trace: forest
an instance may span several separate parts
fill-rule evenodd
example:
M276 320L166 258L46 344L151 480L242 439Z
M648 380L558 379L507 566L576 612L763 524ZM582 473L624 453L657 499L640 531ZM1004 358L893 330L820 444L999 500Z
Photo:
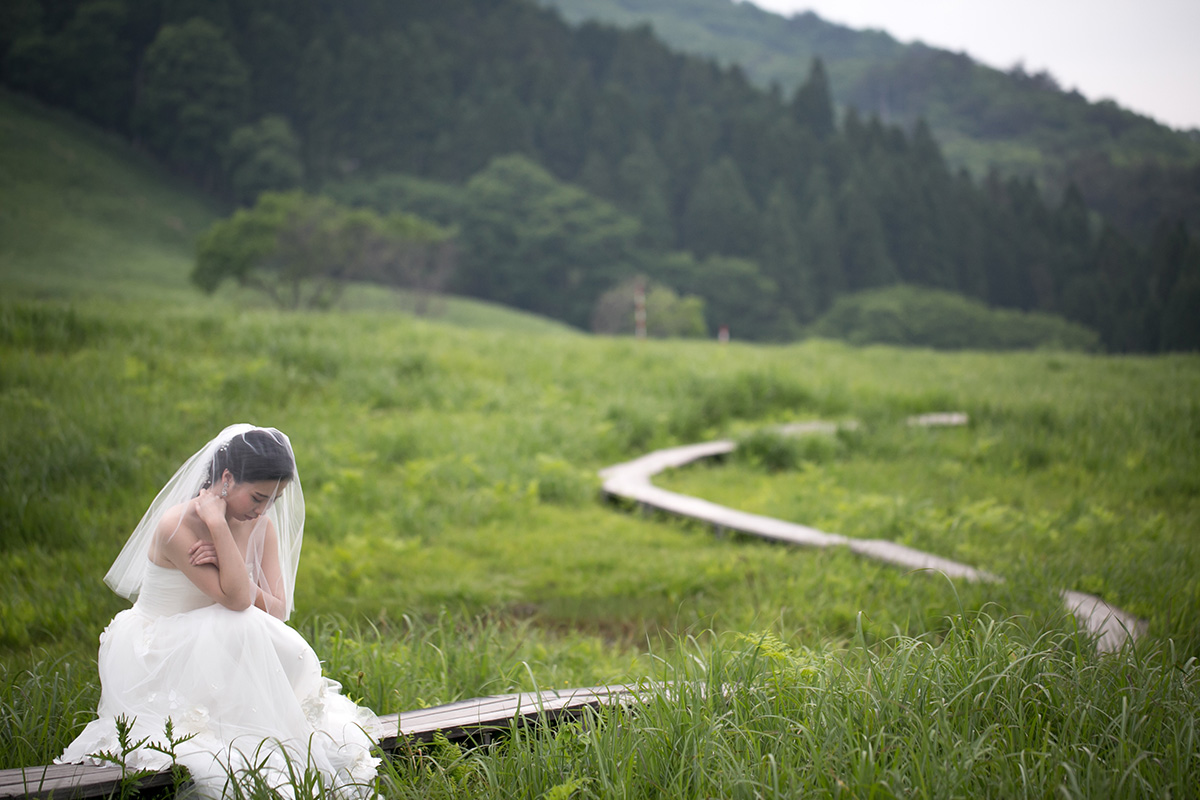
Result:
M443 288L590 327L605 294L641 275L682 302L698 297L708 334L725 325L742 339L796 340L842 296L897 285L951 291L997 308L1055 314L1096 331L1105 349L1117 352L1196 349L1200 342L1200 242L1182 218L1160 217L1146 240L1124 232L1087 203L1076 186L1047 199L1032 178L993 173L981 179L950 167L927 124L902 127L854 112L836 113L826 69L819 57L806 66L808 78L792 92L755 87L742 69L671 51L645 28L624 31L591 22L571 28L554 12L520 0L455 0L418 6L363 0L338 3L231 0L175 3L114 0L20 0L6 5L1 43L4 85L46 103L69 109L129 139L232 206L252 207L264 192L302 189L383 214L416 215L454 232L456 263Z
M764 88L776 83L787 93L805 82L810 59L821 57L828 72L835 107L878 115L886 122L909 127L924 118L952 166L966 168L977 178L992 172L1035 177L1044 192L1056 198L1074 182L1088 202L1126 234L1148 241L1160 216L1183 218L1194 232L1200 221L1200 130L1178 131L1108 100L1090 101L1075 89L1064 87L1054 75L1019 62L1000 68L981 63L969 54L896 39L884 31L852 29L804 11L787 17L733 0L540 0L574 23L593 20L630 28L646 24L670 46L687 53L714 58L724 65L742 65L751 81Z

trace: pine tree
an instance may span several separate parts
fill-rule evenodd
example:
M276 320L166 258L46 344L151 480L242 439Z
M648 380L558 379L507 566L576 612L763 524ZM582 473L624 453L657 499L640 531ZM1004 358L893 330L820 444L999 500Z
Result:
M586 154L587 128L585 109L592 92L590 80L586 77L568 85L557 97L551 111L542 124L537 134L537 139L544 163L561 180L574 180L582 165Z
M735 256L748 256L754 253L758 231L757 212L752 199L746 189L736 164L729 157L723 157L703 171L692 190L682 219L683 247L701 256L719 254Z
M804 249L799 235L800 213L795 201L781 180L777 181L767 202L762 218L762 228L759 240L758 260L765 275L778 285L782 305L790 310L802 323L811 320L816 310L812 265L805 260Z
M1170 280L1170 288L1166 291L1162 309L1159 344L1162 350L1185 351L1200 350L1200 243L1192 238L1184 225L1180 223L1173 227L1167 242L1164 255L1169 259L1162 273L1162 281L1158 290Z
M810 131L820 140L824 141L834 134L836 127L834 109L827 74L820 58L813 58L807 82L799 87L793 97L791 105L793 117L800 126Z
M297 98L297 118L307 174L316 181L321 181L331 173L337 133L333 103L335 94L334 59L324 38L316 37L308 43L304 50L296 76Z
M814 312L819 315L831 305L835 297L846 289L846 279L842 267L841 238L836 208L829 183L823 168L817 167L810 176L801 200L801 213L803 218L799 231L799 239L804 248L803 260L811 268L814 302Z
M246 44L240 49L251 72L255 110L260 114L292 115L296 110L296 87L295 74L300 62L302 50L296 30L288 21L268 12L260 10L251 15L244 38Z
M838 198L838 214L842 265L848 290L855 291L895 283L899 277L889 253L880 217L857 178L852 178L843 186Z
M669 175L666 167L649 138L643 134L639 134L632 150L619 164L616 173L616 203L642 222L642 243L651 248L660 250L670 248L674 242L674 229L667 200Z
M678 104L668 115L663 135L658 148L671 176L671 184L669 198L673 217L679 219L688 201L689 194L701 172L716 156L721 130L719 118L711 108L705 105L695 106Z

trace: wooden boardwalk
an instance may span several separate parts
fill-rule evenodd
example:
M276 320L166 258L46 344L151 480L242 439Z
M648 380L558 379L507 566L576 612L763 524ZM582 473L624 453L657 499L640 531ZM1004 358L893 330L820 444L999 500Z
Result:
M826 532L807 526L736 510L701 499L668 491L652 485L651 477L667 469L677 468L701 459L726 455L736 449L736 443L727 439L655 451L632 461L609 467L600 472L604 493L610 497L634 502L643 509L660 511L706 523L719 533L728 530L800 546L821 547L841 546L861 555L912 570L930 570L969 581L998 582L1003 580L995 575L955 561L884 540L864 540ZM1109 652L1117 650L1127 641L1145 633L1145 622L1093 595L1063 590L1060 596L1065 607L1097 640L1098 650ZM907 424L920 427L966 425L968 416L958 412L912 416ZM835 423L817 421L783 426L781 432L789 435L832 434L839 428Z
M508 730L512 724L546 723L551 724L580 717L586 709L625 704L640 697L636 688L627 684L550 691L496 695L470 699L424 709L382 716L383 732L379 745L384 752L396 752L409 744L431 742L438 733L452 741L486 742L494 735ZM118 767L70 764L19 768L0 771L0 798L89 798L110 796L120 791L121 771ZM173 785L173 777L168 771L143 777L137 784L139 792L166 791Z

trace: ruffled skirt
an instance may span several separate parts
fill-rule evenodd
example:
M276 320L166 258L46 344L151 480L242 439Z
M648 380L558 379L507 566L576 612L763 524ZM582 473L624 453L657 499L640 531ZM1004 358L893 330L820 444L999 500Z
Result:
M282 622L255 608L237 613L216 604L178 614L153 617L136 606L117 615L101 637L99 660L101 696L97 717L65 751L58 763L103 762L100 753L122 759L128 768L160 771L177 763L188 769L200 797L221 798L231 779L249 786L265 785L289 794L288 786L321 781L321 793L349 797L371 797L378 762L371 750L380 733L376 715L340 694L341 685L322 676L319 660L302 636ZM125 749L118 735L118 719L129 729Z

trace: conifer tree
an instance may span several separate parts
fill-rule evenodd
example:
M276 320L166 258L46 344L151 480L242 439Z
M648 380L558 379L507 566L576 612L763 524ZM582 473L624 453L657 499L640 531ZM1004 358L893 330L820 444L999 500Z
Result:
M835 297L846 289L846 281L842 266L841 235L832 190L823 168L819 167L812 172L806 185L801 205L803 219L798 237L804 249L804 261L811 267L815 314L820 314L831 305Z
M1158 347L1167 350L1200 350L1200 248L1200 244L1191 236L1181 221L1169 226L1161 226L1152 251L1152 262L1154 269L1155 306L1162 309L1158 327Z
M622 159L616 171L615 181L616 203L642 222L642 243L652 249L661 250L671 247L674 242L674 232L667 199L669 175L666 167L649 138L639 133L632 151Z
M1200 246L1193 240L1190 245L1178 278L1165 304L1161 326L1160 345L1162 349L1176 351L1200 351Z
M900 278L888 250L883 227L878 214L858 178L854 177L843 186L839 194L838 205L838 214L842 262L847 288L852 291L892 284Z
M586 78L570 84L558 95L552 108L537 133L537 139L544 163L555 175L564 180L574 180L583 164L587 145L587 128L585 110L587 100L591 93L590 83Z
M807 82L799 87L793 97L791 105L793 117L800 126L810 131L820 140L825 140L834 134L836 127L834 109L827 74L820 58L813 58Z
M617 196L617 184L613 169L602 152L598 150L592 149L587 154L575 180L578 185L596 197L610 200Z
M671 174L670 200L673 217L679 219L688 201L689 194L700 174L715 158L721 135L720 121L713 110L706 105L695 106L678 103L668 114L663 135L658 149Z
M337 132L334 101L335 93L334 58L325 40L321 37L315 37L304 48L295 79L297 90L297 118L306 171L310 177L318 181L325 179L331 171Z
M757 212L753 201L746 189L736 164L729 157L723 157L702 172L689 197L682 221L683 246L699 256L718 254L737 256L748 256L754 253L758 231Z
M130 16L127 5L123 0L91 0L80 5L69 23L58 37L62 44L61 54L65 57L62 67L69 87L68 102L84 115L101 125L127 132L132 108L136 57L126 31Z
M759 242L758 259L764 274L778 285L782 305L790 310L800 322L807 322L815 316L816 306L812 265L807 262L799 235L800 214L796 203L782 181L777 181L767 202L762 218L762 226Z
M240 49L251 75L255 111L263 115L272 114L287 115L295 113L296 83L294 79L303 50L296 30L288 20L266 10L258 10L251 15L243 38L245 43Z

